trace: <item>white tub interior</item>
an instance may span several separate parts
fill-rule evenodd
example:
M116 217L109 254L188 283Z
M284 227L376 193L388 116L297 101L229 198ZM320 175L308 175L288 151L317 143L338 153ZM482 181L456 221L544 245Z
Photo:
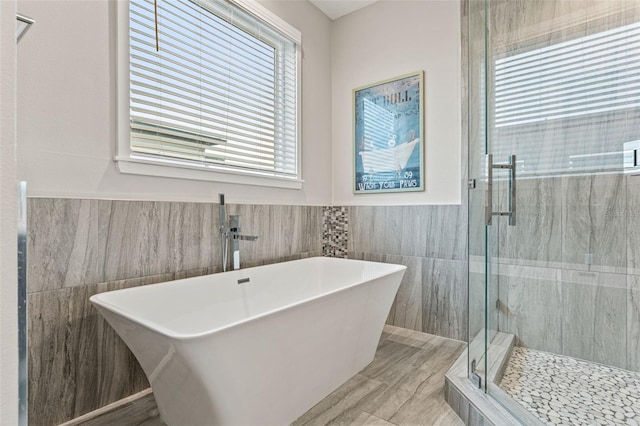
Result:
M92 297L93 301L144 326L175 338L191 338L210 333L321 297L397 271L404 267L396 265L319 257L278 264L186 279L99 294ZM238 279L250 279L248 283L238 284Z

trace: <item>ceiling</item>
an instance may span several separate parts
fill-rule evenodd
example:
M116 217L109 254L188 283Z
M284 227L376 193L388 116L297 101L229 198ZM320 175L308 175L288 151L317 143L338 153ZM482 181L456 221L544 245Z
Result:
M374 3L379 0L309 0L333 21L334 20L369 5Z

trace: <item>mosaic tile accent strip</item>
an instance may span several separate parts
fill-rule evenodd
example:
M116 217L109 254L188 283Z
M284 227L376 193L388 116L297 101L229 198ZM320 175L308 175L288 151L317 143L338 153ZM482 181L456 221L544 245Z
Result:
M573 358L520 347L515 347L500 386L520 404L548 425L640 425L640 373L579 360Z
M348 232L349 218L349 208L344 206L323 206L323 217L322 252L323 256L330 257L347 258L347 253Z

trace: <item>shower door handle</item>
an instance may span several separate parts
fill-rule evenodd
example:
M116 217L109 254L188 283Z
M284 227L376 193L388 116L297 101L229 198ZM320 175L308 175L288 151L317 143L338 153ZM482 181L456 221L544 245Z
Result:
M493 201L493 189L492 191L493 183L493 154L487 154L486 157L487 181L485 192L485 226L492 226L493 209L492 211Z
M487 167L487 181L485 197L485 226L491 226L493 216L509 216L509 226L516 226L516 155L510 155L510 162L505 164L493 164L493 154L486 154ZM503 212L500 211L496 212L493 211L493 169L507 169L510 171L509 190L509 211Z

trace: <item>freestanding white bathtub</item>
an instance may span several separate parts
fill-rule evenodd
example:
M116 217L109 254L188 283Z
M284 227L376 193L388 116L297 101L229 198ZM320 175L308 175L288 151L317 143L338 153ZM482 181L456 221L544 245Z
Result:
M92 295L90 300L131 349L148 377L162 418L168 425L278 425L290 423L362 369L373 360L382 329L406 267L398 265L332 258L318 257Z

